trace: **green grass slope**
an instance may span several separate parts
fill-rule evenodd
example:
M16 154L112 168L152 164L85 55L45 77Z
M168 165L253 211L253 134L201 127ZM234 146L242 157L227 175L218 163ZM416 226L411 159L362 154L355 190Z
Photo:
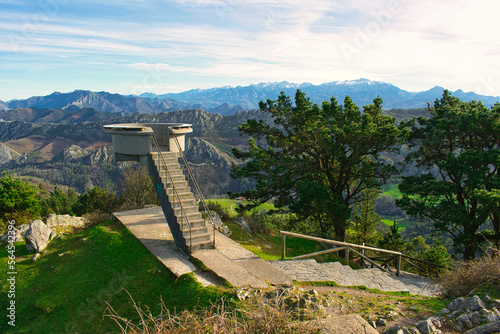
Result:
M119 314L130 319L138 318L128 294L129 292L135 302L143 306L148 306L152 314L159 314L161 298L170 311L207 306L227 292L214 288L204 288L189 274L176 279L121 223L110 222L98 225L76 234L64 236L53 240L42 257L33 263L24 243L16 244L16 289L15 293L16 311L15 328L8 324L8 318L3 314L0 323L0 333L99 333L118 332L119 329L112 320L104 316L108 304ZM4 247L0 251L0 273L8 273L8 253ZM5 311L10 299L2 297L0 301L0 309ZM2 278L2 295L7 296L9 284Z

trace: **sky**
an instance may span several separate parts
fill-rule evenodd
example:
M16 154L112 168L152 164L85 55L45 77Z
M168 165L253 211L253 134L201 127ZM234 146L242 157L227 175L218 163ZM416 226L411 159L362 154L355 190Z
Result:
M362 78L390 83L408 91L425 91L437 85L452 90L460 89L486 95L500 96L500 0L344 0L340 1L320 0L303 1L293 0L175 0L0 0L0 100L5 101L80 89L126 94L182 92L188 89L246 85L262 82L286 81L296 83L309 82L314 84Z

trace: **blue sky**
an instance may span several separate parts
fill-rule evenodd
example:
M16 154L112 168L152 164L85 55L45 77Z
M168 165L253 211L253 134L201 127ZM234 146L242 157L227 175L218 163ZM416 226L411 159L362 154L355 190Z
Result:
M461 89L487 95L500 96L500 21L497 17L500 12L500 2L496 0L421 0L359 0L343 1L313 0L309 2L294 0L179 0L175 1L153 0L0 0L0 100L21 99L36 95L46 95L56 91L67 92L79 89L125 94L181 92L188 89L243 85L269 81L310 82L316 84L332 81L362 78L387 82L409 91L423 91L438 85L452 90Z

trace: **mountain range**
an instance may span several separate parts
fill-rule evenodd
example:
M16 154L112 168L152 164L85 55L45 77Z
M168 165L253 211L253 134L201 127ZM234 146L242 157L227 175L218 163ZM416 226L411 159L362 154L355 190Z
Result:
M329 99L333 96L341 103L348 94L354 102L360 106L370 104L376 96L380 96L383 100L383 106L384 110L395 109L425 108L428 102L432 102L441 96L444 88L437 86L427 91L417 92L408 92L388 83L373 81L366 79L347 81L337 81L316 85L309 83L298 84L286 82L261 83L234 87L228 86L206 89L194 89L179 93L170 93L158 95L153 93L144 93L139 96L114 94L106 92L96 92L85 90L78 90L68 93L55 92L46 96L36 96L21 100L14 100L6 102L0 101L0 110L8 110L24 108L51 109L59 109L78 112L83 108L88 108L107 113L119 113L123 116L127 113L159 113L187 109L199 109L223 115L233 115L239 111L257 109L259 102L269 99L275 100L282 90L287 95L293 97L297 89L304 91L313 103L319 103ZM451 93L464 101L480 100L488 107L500 101L500 97L480 95L473 92L465 93L461 89Z

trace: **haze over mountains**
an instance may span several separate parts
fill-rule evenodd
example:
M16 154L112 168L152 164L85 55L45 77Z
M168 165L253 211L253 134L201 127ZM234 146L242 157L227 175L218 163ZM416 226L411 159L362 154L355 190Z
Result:
M276 99L282 90L289 96L293 97L297 89L304 91L313 102L320 103L325 100L329 100L333 95L341 104L347 94L360 106L370 104L377 95L383 99L383 108L387 110L397 108L407 109L414 108L425 108L428 102L432 102L441 96L444 88L437 86L427 91L419 92L409 92L401 89L391 84L363 79L349 81L338 81L315 85L308 83L299 84L286 82L261 83L244 86L232 87L228 86L208 89L194 89L179 93L170 93L158 95L151 93L144 93L139 96L129 96L104 92L94 92L86 90L78 90L68 93L55 92L49 95L32 97L22 100L14 100L6 102L0 101L0 110L9 110L23 108L52 109L61 109L71 111L79 111L83 108L91 108L101 112L114 113L157 113L185 109L199 109L223 115L234 115L237 111L257 109L260 101L270 99ZM466 93L461 90L457 90L452 94L464 101L481 100L485 105L490 106L500 101L500 97L484 96L472 92Z

